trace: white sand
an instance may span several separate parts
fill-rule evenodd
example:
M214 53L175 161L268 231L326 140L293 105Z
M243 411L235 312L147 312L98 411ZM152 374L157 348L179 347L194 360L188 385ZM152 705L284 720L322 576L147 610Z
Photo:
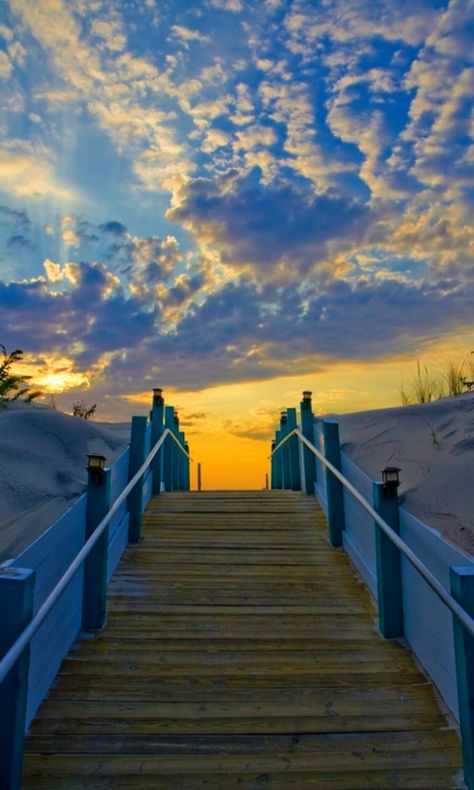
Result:
M474 392L429 404L333 416L339 420L343 449L372 479L381 479L380 470L388 464L401 467L401 501L407 509L427 524L439 530L452 542L474 553L474 514L471 493L474 487ZM111 463L121 452L129 441L130 424L108 424L86 421L40 405L19 403L0 411L0 561L16 555L56 520L85 490L87 452L101 452Z
M340 422L340 437L343 450L372 479L381 480L381 469L388 465L399 466L402 484L399 489L401 504L423 522L441 532L449 541L474 554L474 516L473 499L474 477L474 393L467 393L460 396L444 399L428 404L340 415L332 415Z
M102 424L71 416L38 404L25 404L18 402L0 410L0 561L16 555L56 520L85 491L87 454L93 452L102 453L110 464L121 452L129 441L130 426L121 424Z

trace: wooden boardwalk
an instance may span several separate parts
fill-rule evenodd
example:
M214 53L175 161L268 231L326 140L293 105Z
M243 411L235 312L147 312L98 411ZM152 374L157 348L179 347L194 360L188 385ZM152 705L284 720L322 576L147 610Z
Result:
M80 640L64 663L57 681L34 723L26 744L24 788L32 788L222 788L386 788L454 788L461 763L459 740L438 707L431 687L402 646L381 639L374 628L375 614L363 585L356 578L345 554L328 546L324 516L313 499L289 492L172 493L152 500L147 511L143 543L127 552L111 584L108 625L100 634Z

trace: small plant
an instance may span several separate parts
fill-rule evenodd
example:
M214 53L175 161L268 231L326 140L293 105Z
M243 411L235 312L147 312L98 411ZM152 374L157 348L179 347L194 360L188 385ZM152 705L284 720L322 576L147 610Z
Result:
M14 364L23 360L23 352L20 348L8 353L4 345L0 343L0 351L3 357L0 363L0 407L4 407L11 402L20 399L30 402L41 395L41 391L31 390L28 382L31 378L31 376L16 374L12 371Z
M446 362L444 369L444 378L446 383L448 396L457 396L464 392L466 388L464 375L463 364L451 359Z
M443 391L442 382L439 377L432 373L426 365L422 366L418 359L417 364L416 372L412 380L408 386L408 388L402 385L400 392L402 405L407 405L417 403L428 403L437 398L443 397Z
M448 396L455 396L474 389L474 352L472 351L460 362L454 359L449 359L444 365L440 374L434 374L426 364L422 366L418 360L416 372L408 386L403 384L400 388L400 397L402 406L419 403L427 403Z
M86 420L90 419L95 415L97 405L95 403L89 408L86 403L82 401L76 401L73 405L72 410L73 416L76 416Z
M439 447L440 446L438 438L435 430L432 425L428 420L424 419L423 421L424 421L428 428L430 432L431 437L433 444L434 444Z

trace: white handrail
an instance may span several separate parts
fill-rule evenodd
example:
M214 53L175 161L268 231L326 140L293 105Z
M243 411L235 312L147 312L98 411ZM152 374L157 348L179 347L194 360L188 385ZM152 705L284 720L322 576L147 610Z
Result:
M169 434L178 445L183 453L192 460L187 452L169 428L166 428L160 438L152 449L142 465L121 493L108 512L97 526L73 561L27 626L0 661L0 682L1 684L23 652L82 563L88 556L109 523L129 494L150 465Z
M271 458L281 447L287 441L295 434L308 448L335 476L347 489L368 513L408 560L468 632L474 637L474 620L454 598L451 594L447 592L438 580L422 562L412 550L352 485L334 465L330 463L320 451L296 428L281 440L268 457Z

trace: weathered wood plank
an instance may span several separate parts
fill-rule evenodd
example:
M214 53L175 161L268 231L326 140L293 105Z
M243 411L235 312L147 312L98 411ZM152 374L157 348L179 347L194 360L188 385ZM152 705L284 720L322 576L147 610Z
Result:
M61 672L28 736L24 788L188 788L268 785L277 788L438 788L455 786L460 759L459 741L440 711L430 686L401 645L382 641L374 629L374 609L343 552L331 549L326 541L324 519L315 501L292 492L214 492L167 495L151 500L144 521L144 542L128 552L111 585L107 627L92 639L80 639L62 665Z

